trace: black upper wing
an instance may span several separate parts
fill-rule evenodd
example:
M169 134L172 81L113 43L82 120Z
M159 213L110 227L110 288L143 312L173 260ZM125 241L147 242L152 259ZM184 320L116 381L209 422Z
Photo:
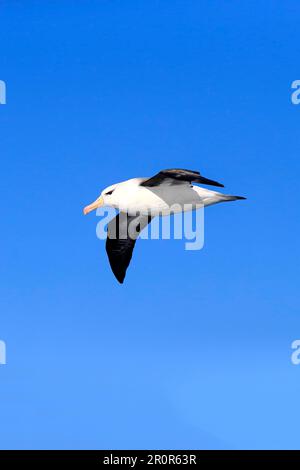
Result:
M150 178L140 184L140 186L149 187L153 187L158 186L162 184L168 184L172 185L176 184L189 183L193 182L203 184L221 187L224 187L224 185L215 181L208 179L204 177L197 171L188 170L182 169L167 169L161 171L157 174Z
M143 215L131 216L121 212L108 224L108 228L106 244L106 249L112 271L119 282L123 283L129 263L131 259L136 240L141 232L151 221L151 217Z

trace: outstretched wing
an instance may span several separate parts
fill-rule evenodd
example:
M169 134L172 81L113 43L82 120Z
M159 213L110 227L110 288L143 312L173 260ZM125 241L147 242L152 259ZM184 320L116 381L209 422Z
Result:
M189 184L192 182L220 187L224 187L224 185L215 181L208 179L204 177L197 171L188 170L182 169L167 169L161 171L157 174L141 183L140 186L149 187L153 187L158 186L164 184L170 185L183 184Z
M115 276L120 283L123 283L132 255L136 240L141 232L151 221L152 217L144 215L130 216L126 213L120 212L116 217L109 222L108 227L106 245L106 249L110 265Z

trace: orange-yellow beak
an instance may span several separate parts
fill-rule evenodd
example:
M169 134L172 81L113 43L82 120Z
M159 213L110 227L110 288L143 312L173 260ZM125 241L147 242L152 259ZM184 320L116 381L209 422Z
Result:
M104 201L102 196L100 196L97 200L89 205L85 206L83 210L84 215L85 215L92 211L97 209L97 208L102 206L104 205Z

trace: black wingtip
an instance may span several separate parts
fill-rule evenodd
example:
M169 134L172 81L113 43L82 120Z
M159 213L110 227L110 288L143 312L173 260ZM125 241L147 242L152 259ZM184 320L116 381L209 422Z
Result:
M196 177L194 181L200 184L208 185L213 186L220 187L224 188L224 185L220 183L213 180L211 180L202 176Z
M123 284L124 282L125 277L126 273L123 273L125 274L119 272L115 270L113 270L113 273L118 282L118 283Z

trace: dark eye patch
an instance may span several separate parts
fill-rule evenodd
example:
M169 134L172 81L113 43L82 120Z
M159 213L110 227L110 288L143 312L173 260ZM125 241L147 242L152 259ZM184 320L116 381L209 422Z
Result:
M113 190L106 192L105 195L110 195L115 191Z

